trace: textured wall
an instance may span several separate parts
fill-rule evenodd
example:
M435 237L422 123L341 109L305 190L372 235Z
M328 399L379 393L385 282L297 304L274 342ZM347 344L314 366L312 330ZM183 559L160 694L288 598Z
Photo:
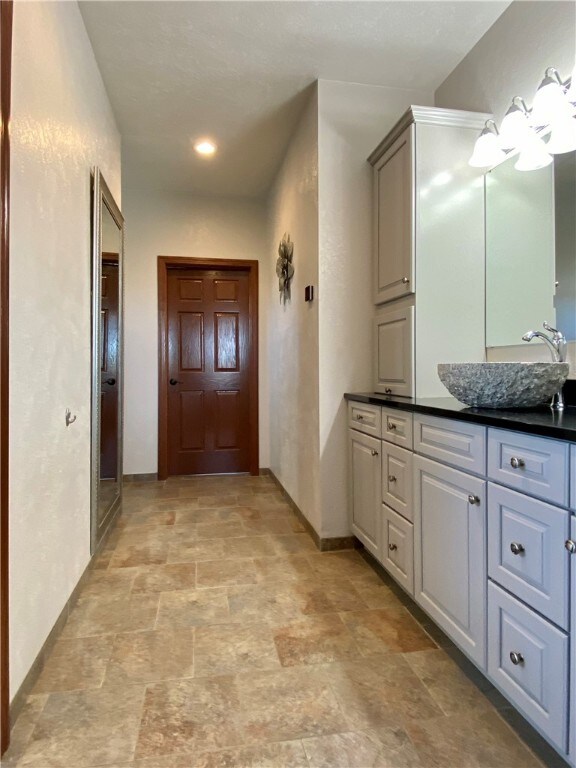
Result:
M90 167L98 164L118 201L120 194L120 141L108 100L76 3L15 3L13 77L11 251L11 343L10 534L11 688L13 697L89 560L90 497ZM66 406L79 416L74 425L66 429L64 419Z
M157 472L158 353L157 296L157 257L161 255L194 257L210 259L229 258L258 260L260 276L259 316L260 356L260 466L269 466L268 433L267 367L266 345L268 289L265 234L266 226L264 205L255 201L220 198L201 198L188 195L136 189L130 186L131 170L129 165L124 168L124 212L127 221L125 271L125 419L124 470L126 474Z
M374 309L372 299L372 174L366 158L411 104L430 105L433 97L430 91L407 90L320 80L319 85L319 357L319 388L321 487L321 535L326 537L350 535L347 508L347 430L346 405L342 396L345 391L372 390L372 319Z
M318 287L318 137L317 96L315 88L293 137L270 194L269 203L269 234L268 257L270 266L267 292L271 299L269 315L270 425L270 466L285 488L317 531L321 528L319 497L319 471L318 308L322 297L309 304L304 302L304 287L309 284ZM275 266L278 245L284 233L289 233L294 243L294 258L295 274L292 285L292 299L285 304L279 302Z

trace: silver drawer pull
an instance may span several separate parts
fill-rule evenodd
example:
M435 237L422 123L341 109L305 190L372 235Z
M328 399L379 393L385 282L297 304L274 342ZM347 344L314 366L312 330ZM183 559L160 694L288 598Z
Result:
M565 542L565 547L570 554L572 554L576 553L576 542L570 539Z
M510 464L512 468L517 469L524 468L525 466L525 462L522 458L512 457L510 460Z
M363 421L364 417L363 415L359 414L356 415L356 420L359 421Z
M524 659L523 655L519 652L511 652L510 654L510 658L511 662L515 665L519 665L524 663Z
M387 428L389 431L393 431L397 430L397 425L394 423L390 421L388 421L387 424Z
M371 455L374 457L379 455L377 450L372 449L371 451Z
M510 548L511 552L515 555L519 555L522 554L526 551L524 547L521 543L513 542L510 544Z
M396 476L392 475L389 475L388 477L388 481L391 483L395 483L397 480Z
M480 498L476 495L471 494L469 495L468 496L468 502L473 505L480 505Z
M402 279L402 283L405 284L409 284L410 280L408 277L403 277Z
M396 544L392 543L391 543L388 545L389 551L396 551L398 548Z

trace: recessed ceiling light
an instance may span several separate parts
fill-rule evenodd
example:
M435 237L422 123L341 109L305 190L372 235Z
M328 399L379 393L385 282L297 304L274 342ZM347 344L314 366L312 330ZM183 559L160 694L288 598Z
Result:
M215 143L208 139L200 139L194 143L194 148L197 153L204 156L210 156L215 154L217 148Z

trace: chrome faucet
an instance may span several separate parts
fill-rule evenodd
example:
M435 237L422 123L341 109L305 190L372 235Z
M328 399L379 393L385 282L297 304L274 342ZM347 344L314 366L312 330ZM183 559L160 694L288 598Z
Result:
M537 331L529 331L522 336L522 340L529 342L534 338L541 338L548 346L551 353L553 362L566 362L567 341L563 333L552 327L545 321L543 324L544 329L550 332L550 335ZM562 390L554 395L551 406L559 411L564 409L564 400Z

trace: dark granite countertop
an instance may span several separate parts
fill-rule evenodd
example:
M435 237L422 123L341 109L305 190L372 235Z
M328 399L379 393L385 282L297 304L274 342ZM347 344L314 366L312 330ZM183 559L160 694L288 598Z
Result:
M489 409L468 407L451 397L414 399L369 393L345 393L346 400L368 403L415 413L420 413L459 420L536 435L576 442L576 406L568 406L561 412L545 407L535 409L511 410Z

